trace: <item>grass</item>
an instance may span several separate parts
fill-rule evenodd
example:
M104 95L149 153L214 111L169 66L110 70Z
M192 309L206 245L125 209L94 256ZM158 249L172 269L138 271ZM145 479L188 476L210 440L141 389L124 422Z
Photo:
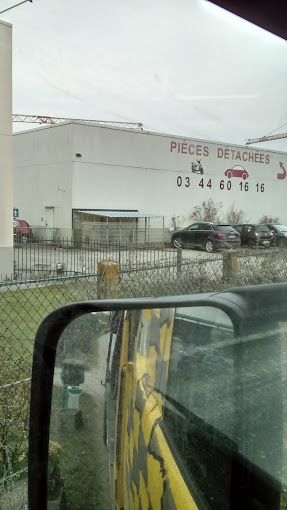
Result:
M28 360L32 360L33 346L35 336L38 328L43 319L51 312L55 309L65 304L72 302L89 299L96 299L96 286L90 282L76 283L66 285L60 283L52 286L24 289L4 292L0 293L0 360L11 357L11 347L17 356L23 357Z

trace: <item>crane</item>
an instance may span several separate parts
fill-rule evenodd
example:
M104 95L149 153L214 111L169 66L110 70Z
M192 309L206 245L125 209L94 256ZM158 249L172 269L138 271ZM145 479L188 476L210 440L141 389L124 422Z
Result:
M267 135L257 138L252 139L248 139L246 142L246 145L250 145L250 144L263 142L268 141L276 140L280 139L287 138L287 133L279 133L281 134L271 135Z
M36 115L18 114L12 114L12 122L22 122L29 123L46 124L51 125L59 123L75 121L76 122L83 122L89 124L96 125L100 125L112 127L118 127L130 129L136 129L143 130L143 124L141 123L126 122L114 121L108 121L85 119L68 118L60 117L56 117Z

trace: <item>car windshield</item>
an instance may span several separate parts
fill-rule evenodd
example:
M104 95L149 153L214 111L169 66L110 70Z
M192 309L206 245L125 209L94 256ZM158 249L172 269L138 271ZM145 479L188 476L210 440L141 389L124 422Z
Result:
M287 232L287 226L283 225L282 225L275 224L271 226L271 228L273 227L277 230L281 232Z
M267 226L261 225L257 226L256 227L256 231L259 232L270 232L270 230Z
M215 230L223 233L237 233L237 231L232 227L228 225L216 225L215 228Z

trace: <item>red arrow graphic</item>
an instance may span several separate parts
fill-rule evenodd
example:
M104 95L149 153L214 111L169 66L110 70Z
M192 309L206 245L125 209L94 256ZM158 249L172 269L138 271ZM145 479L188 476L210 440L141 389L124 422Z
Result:
M280 164L280 168L282 169L282 173L278 173L277 175L277 179L282 180L286 178L286 171L284 167L282 162L278 163Z

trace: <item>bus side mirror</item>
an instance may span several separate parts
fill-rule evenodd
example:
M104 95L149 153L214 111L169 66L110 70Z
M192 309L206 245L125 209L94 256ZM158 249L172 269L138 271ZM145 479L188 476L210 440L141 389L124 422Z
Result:
M141 430L159 430L162 426L161 439L168 428L170 455L177 449L175 460L179 474L185 470L201 488L207 504L215 497L224 505L234 506L236 501L246 508L257 508L264 499L266 509L274 510L281 496L280 476L283 456L283 403L282 354L284 350L285 335L287 284L237 289L213 295L183 296L167 298L85 302L65 306L50 314L40 326L35 341L32 376L29 440L29 510L47 509L48 500L57 499L62 508L96 499L104 468L113 485L116 475L118 491L122 471L128 469L121 443L123 436L126 446L132 439L128 432L133 428L134 413L139 413ZM106 507L111 505L110 496L118 502L119 492L101 488ZM198 489L186 489L186 497L198 498ZM162 458L165 468L162 472L168 473L168 459ZM124 476L140 476L134 464L132 474ZM147 402L152 402L150 409L159 410L149 414ZM105 469L98 458L108 460ZM207 451L213 451L213 458L206 458ZM133 410L132 395L138 395ZM168 486L162 477L163 491ZM199 472L197 468L199 464L204 468ZM182 439L186 447L181 449ZM141 454L149 451L148 446Z

